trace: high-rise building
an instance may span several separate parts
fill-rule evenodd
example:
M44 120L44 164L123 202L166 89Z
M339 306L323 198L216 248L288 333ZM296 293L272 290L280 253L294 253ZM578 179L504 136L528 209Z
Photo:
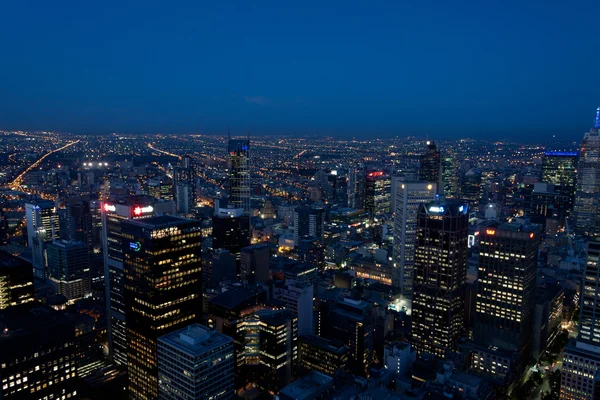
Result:
M250 191L251 187L250 170L250 155L249 151L250 143L249 139L232 139L230 138L228 142L228 151L229 197L229 204L237 208L242 208L245 215L250 215Z
M122 247L124 274L124 289L125 312L127 323L127 357L130 399L152 399L158 397L158 366L157 341L160 336L201 320L202 313L201 266L201 254L202 242L200 221L164 215L141 219L123 221L122 226Z
M32 250L32 261L35 279L45 279L47 275L46 250L45 247L47 243L60 238L60 230L59 215L55 203L51 201L43 200L38 200L25 204L28 239L28 245Z
M218 208L216 213L212 219L212 233L213 237L212 246L213 250L221 249L225 249L236 256L236 276L240 278L241 249L250 245L250 224L249 215L244 215L243 208Z
M0 254L0 311L8 307L30 302L34 300L33 272L31 264L19 258L6 254Z
M425 181L436 184L438 191L443 190L442 177L442 167L441 154L434 141L426 141L426 152L422 155L420 159L419 180Z
M358 163L353 167L349 168L347 184L348 203L348 207L355 209L364 209L365 205L365 195L366 173L366 168L364 163Z
M64 314L38 302L30 302L5 309L0 315L0 376L0 398L4 400L55 399L74 399L78 397L77 368L77 349L74 324Z
M575 232L579 234L590 236L596 236L600 234L600 107L598 107L594 126L589 132L585 133L581 146L581 150L577 170L577 175L576 190L573 213L575 221Z
M600 295L600 238L595 238L588 243L588 251L581 296L579 331L577 339L569 342L564 351L562 360L560 396L560 400L595 400L600 393L596 387L598 373L600 369L600 310L597 306Z
M382 171L371 171L366 174L365 195L365 211L369 213L372 219L376 216L388 213L391 211L390 201L391 193L391 178Z
M482 198L482 175L480 171L473 169L467 172L462 178L460 185L460 199L466 202L473 209L478 209Z
M252 283L266 283L270 276L270 250L267 244L262 243L244 247L241 249L240 262L240 277L242 281L246 281Z
M299 336L299 364L303 367L309 370L314 370L332 376L338 371L348 372L348 361L350 349L340 341L326 339L319 336L311 335Z
M72 301L85 297L91 294L88 246L82 242L62 241L53 241L47 245L47 249L49 281L53 286L58 294L64 295L68 299Z
M230 399L235 395L234 382L234 358L233 341L230 337L226 336L199 324L193 324L158 338L159 399L177 400L181 399L192 400L215 399L213 400Z
M493 224L480 231L478 279L474 332L473 336L476 343L482 346L490 346L516 355L517 373L521 372L531 357L533 338L532 328L535 299L537 261L540 239L540 226L531 225L515 222L503 224Z
M555 191L568 198L568 202L565 209L566 215L569 215L573 207L576 188L577 174L577 169L579 157L578 152L565 152L553 151L551 152L545 152L542 162L542 174L541 181L545 183L552 183L555 187Z
M396 206L394 225L394 239L392 273L392 282L393 286L398 287L402 290L402 295L406 298L412 298L414 265L414 256L418 214L420 205L435 200L437 189L436 184L427 182L399 182L396 191L396 196L395 200Z
M298 246L302 238L313 236L323 244L324 232L324 210L320 208L313 208L305 206L299 206L294 211L294 245Z
M460 167L458 155L454 149L450 147L444 152L442 161L443 177L443 194L446 199L455 199L459 197L459 167Z
M148 194L156 198L170 201L174 199L174 192L173 183L171 179L167 177L161 177L163 178L150 180L147 183L147 188Z
M109 353L112 360L119 366L127 366L127 354L126 323L124 297L123 255L122 244L123 237L122 228L123 221L146 218L163 213L175 213L175 202L160 202L156 199L147 195L141 196L133 196L117 197L104 201L101 205L103 254L104 258L104 275Z
M454 346L463 329L465 309L464 305L467 265L468 205L460 203L436 201L421 205L418 215L416 239L415 245L414 282L412 308L412 343L419 354L427 352L443 359Z
M287 309L291 311L298 319L298 336L309 335L313 333L313 302L314 286L308 282L302 281L287 280L278 284L273 287L273 297L274 299L283 301Z
M195 207L196 193L196 172L191 159L189 155L185 155L182 159L179 167L175 169L174 178L174 187L175 201L177 206L177 210L179 213L188 214Z

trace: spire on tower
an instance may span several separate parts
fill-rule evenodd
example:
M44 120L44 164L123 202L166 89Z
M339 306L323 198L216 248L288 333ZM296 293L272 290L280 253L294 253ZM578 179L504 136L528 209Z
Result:
M593 128L600 129L600 107L598 107L596 113L595 121L594 126L595 127Z

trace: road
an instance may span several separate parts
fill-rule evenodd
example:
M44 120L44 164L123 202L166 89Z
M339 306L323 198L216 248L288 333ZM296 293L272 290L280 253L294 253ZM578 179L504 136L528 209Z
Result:
M151 143L148 143L148 148L149 148L154 151L167 155L174 157L176 157L181 160L182 158L181 156L176 154L165 151L157 148L153 147Z
M53 154L61 151L71 146L80 142L80 140L69 142L69 143L59 148L52 150L44 155L28 167L9 184L9 187L13 190L21 190L22 192L21 186L24 176L28 173L35 168L48 157Z

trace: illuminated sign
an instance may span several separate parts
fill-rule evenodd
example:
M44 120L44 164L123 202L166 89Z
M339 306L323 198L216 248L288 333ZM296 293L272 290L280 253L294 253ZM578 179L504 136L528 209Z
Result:
M116 210L116 206L105 203L104 206L104 210L107 212L115 212Z
M249 148L248 145L242 145L242 148L241 146L242 151L248 151Z
M496 231L493 229L487 229L486 232L486 234L491 235L495 235Z
M153 207L152 206L148 206L142 207L138 206L134 208L134 211L133 211L135 215L139 215L143 214L150 213L153 211Z
M475 235L468 235L468 248L470 248L474 246L475 244Z
M432 212L438 213L443 213L444 211L444 207L442 206L433 206L429 208L429 211Z
M382 176L385 174L381 171L377 171L375 172L371 172L367 175L370 177L377 177Z
M129 245L131 250L136 251L140 251L141 249L141 244L138 240L138 242L130 242Z
M458 210L458 211L462 213L466 213L466 206L462 205L461 205Z

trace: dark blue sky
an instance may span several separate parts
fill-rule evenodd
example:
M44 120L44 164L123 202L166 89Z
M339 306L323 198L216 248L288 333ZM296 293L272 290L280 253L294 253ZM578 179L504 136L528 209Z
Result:
M122 132L225 132L229 124L235 133L336 134L367 136L403 135L513 137L552 135L579 138L591 126L600 98L600 0L563 1L441 1L412 0L374 1L163 1L20 0L0 2L0 129L48 129L83 133Z

